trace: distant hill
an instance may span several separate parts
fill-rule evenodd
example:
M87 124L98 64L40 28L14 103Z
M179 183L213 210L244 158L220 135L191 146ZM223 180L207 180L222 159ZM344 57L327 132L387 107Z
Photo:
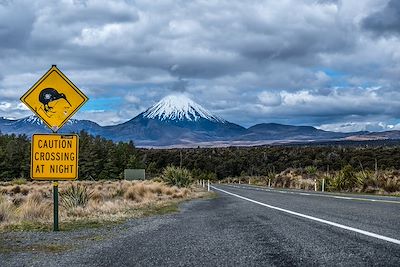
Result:
M239 137L240 139L245 140L265 140L263 139L272 140L309 140L332 139L337 139L347 137L353 134L344 133L332 132L321 130L311 126L299 126L285 125L273 123L261 123L248 128L247 134Z
M28 117L16 120L12 120L3 118L0 118L0 132L4 134L24 134L30 136L35 133L51 133L52 131L45 125L41 119L33 115ZM104 128L96 123L89 120L80 120L70 119L59 132L62 133L77 133L83 130L93 135L98 135L105 136Z
M355 134L346 138L348 140L360 141L369 140L385 140L396 139L400 139L400 131L396 130L392 130L392 131L379 132L375 132L362 134Z

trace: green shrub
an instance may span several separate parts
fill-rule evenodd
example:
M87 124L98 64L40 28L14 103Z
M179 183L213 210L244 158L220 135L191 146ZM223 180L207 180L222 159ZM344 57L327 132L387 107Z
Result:
M330 191L340 191L345 190L350 191L360 184L359 178L356 175L351 165L345 165L347 166L343 167L337 175L331 179L329 181L328 187Z
M317 172L317 168L314 166L307 166L305 169L306 173L310 176L314 176Z
M400 182L398 180L394 179L388 178L384 184L383 188L386 192L391 193L395 192L400 191Z
M24 178L16 178L18 179L13 179L12 182L12 184L17 185L22 185L27 183L27 180Z
M202 172L196 177L198 181L199 180L205 180L216 181L217 179L217 175L213 172Z
M172 166L168 166L164 169L163 173L162 178L165 183L171 186L183 187L187 187L191 185L192 181L192 177L190 171L185 168L176 167Z
M376 178L372 172L368 170L356 172L355 175L357 179L357 184L363 192L364 191L368 189L366 188L374 188L377 186L377 182Z
M85 207L92 196L93 191L92 193L85 185L78 185L80 184L74 185L72 184L60 193L60 201L61 205L67 209L72 209L78 207Z

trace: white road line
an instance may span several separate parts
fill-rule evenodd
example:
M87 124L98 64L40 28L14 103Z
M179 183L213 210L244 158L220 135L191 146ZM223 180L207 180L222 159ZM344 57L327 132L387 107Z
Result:
M350 200L369 201L374 202L389 203L400 204L400 201L396 201L377 199L373 199L354 197L350 197L338 196L326 194L327 195L319 194L315 194L317 193L311 194L298 192L292 191L285 191L274 189L264 189L263 191L271 192L284 193L288 193L302 195L313 196L324 197L340 199ZM229 186L237 188L247 189L256 190L260 190L255 188L257 187L250 187L240 186L242 187L237 186L227 185Z
M276 210L287 213L297 216L315 221L333 226L343 229L359 233L368 236L372 237L389 242L399 245L400 245L400 240L384 236L363 230L347 226L337 223L322 219L307 215L292 211L281 208L263 203L258 201L241 196L221 189L211 186L211 188L239 198L244 200Z
M335 196L331 196L334 198L341 199L351 200L354 198L348 197ZM355 199L359 199L361 198L357 198ZM364 200L366 199L361 199Z

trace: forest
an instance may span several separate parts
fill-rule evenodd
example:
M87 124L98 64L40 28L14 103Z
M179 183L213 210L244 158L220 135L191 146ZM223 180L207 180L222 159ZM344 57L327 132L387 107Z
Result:
M79 132L79 180L122 179L124 168L145 168L147 177L154 177L160 174L166 166L184 167L192 172L194 178L206 177L215 180L221 180L230 177L257 176L264 176L270 173L280 173L290 168L299 169L313 168L318 172L338 171L347 166L351 166L355 171L400 170L400 145L344 145L340 143L336 144L312 145L284 145L249 147L203 148L161 149L152 149L136 148L133 142L125 143L115 143L98 136L92 136L84 132ZM0 135L0 180L5 181L17 178L30 178L30 138L24 135Z

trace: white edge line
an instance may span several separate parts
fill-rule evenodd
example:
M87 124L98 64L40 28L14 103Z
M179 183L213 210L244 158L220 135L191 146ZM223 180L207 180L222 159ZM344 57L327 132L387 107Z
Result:
M347 226L333 222L322 219L292 211L277 207L270 205L254 200L235 194L215 187L210 185L210 187L225 193L242 199L257 204L273 209L287 213L304 218L330 225L343 229L359 233L368 236L372 237L400 245L400 240L384 236L363 230Z
M320 194L316 193L310 194L293 191L285 191L274 189L264 189L264 191L282 193L289 193L294 194L305 195L323 197L334 198L339 199L350 200L367 201L383 203L387 203L400 204L400 202L398 201L386 200L378 199L374 199L355 197L349 197L333 195L324 194ZM249 189L254 190L252 189L256 187L251 187L241 186L243 187L228 185L229 186L244 189Z

